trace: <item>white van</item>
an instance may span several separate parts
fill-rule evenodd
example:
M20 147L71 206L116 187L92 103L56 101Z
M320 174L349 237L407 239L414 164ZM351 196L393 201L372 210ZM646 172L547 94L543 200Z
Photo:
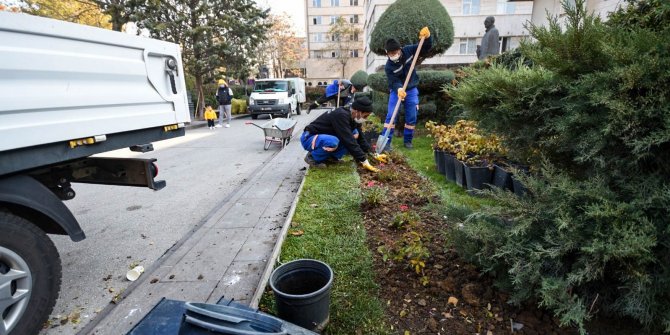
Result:
M249 109L252 119L257 119L258 115L262 114L281 115L288 118L294 113L301 115L301 104L306 101L305 80L301 78L278 78L276 79L260 79L255 82L254 88L249 97Z

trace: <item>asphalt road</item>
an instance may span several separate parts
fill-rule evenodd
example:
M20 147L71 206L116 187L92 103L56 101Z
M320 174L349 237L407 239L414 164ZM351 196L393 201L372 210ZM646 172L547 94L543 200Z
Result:
M78 196L66 203L81 225L87 236L85 240L76 243L64 236L51 236L60 254L63 270L61 293L50 318L50 326L40 334L74 334L81 329L131 283L124 278L126 273L132 265L150 266L178 241L185 236L212 211L219 207L244 181L279 151L279 146L273 145L267 152L263 148L263 130L243 123L251 119L233 119L232 127L211 130L206 127L188 130L185 137L154 143L155 151L143 154L134 153L126 149L108 153L101 156L158 158L159 178L167 181L167 187L159 191L142 188L78 184L72 184ZM293 116L299 121L293 136L298 136L307 121L316 115ZM289 145L299 145L299 139L295 138ZM265 122L259 119L257 123Z

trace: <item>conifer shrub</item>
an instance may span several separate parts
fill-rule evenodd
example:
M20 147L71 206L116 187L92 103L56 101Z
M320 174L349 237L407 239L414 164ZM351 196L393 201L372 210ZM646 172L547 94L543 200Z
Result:
M564 325L576 325L584 332L585 321L597 314L637 319L650 333L670 333L670 223L670 73L670 36L667 21L662 33L632 24L605 24L585 13L583 1L577 0L574 8L565 7L567 20L564 29L554 17L546 28L531 26L530 32L535 41L523 43L515 66L494 61L489 68L465 69L466 75L449 93L464 110L464 117L478 121L480 127L501 136L510 155L533 166L534 174L517 176L528 189L528 196L519 198L508 192L490 191L498 203L471 214L461 229L455 232L455 244L465 256L495 276L500 286L510 289L512 302L535 301L553 311ZM622 19L626 22L647 22Z
M387 39L394 38L402 45L418 44L419 38L419 31L425 26L429 27L433 41L433 48L425 58L429 58L444 52L453 44L454 31L452 21L445 8L439 0L397 0L386 9L375 26L370 37L370 48L376 55L386 55L384 47Z

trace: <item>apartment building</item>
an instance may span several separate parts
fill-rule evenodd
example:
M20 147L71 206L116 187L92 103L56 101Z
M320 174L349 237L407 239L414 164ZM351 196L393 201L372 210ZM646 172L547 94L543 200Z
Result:
M469 64L477 61L476 46L481 43L481 39L485 32L484 21L487 16L495 16L495 25L499 31L501 51L512 49L518 46L522 38L528 36L528 32L524 27L525 23L530 20L533 13L533 1L522 1L508 2L508 0L440 0L451 17L454 27L454 43L446 52L440 55L428 59L422 64L443 65ZM365 40L368 41L376 23L387 8L392 4L395 0L365 0L365 17L364 28ZM386 62L386 57L375 55L366 43L364 51L366 71L370 73L381 70Z
M531 21L535 24L540 25L544 25L548 23L546 15L548 11L552 15L561 15L563 12L561 0L534 0L534 4ZM586 8L588 12L592 12L599 16L600 18L605 19L609 13L615 10L620 6L627 3L623 0L586 0ZM571 5L575 3L574 0L570 0Z
M308 54L305 63L307 85L315 86L330 83L342 76L342 65L337 59L338 50L334 50L335 46L333 42L334 37L328 34L331 24L341 17L359 29L361 33L351 37L353 41L351 49L346 51L350 57L345 67L344 78L350 78L353 73L363 68L363 52L365 43L363 35L364 11L364 0L305 0L306 40Z

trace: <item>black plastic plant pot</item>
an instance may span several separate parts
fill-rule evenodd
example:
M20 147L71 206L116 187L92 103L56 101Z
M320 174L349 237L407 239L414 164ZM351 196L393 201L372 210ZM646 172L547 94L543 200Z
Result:
M379 136L379 132L377 131L371 130L369 131L364 131L363 134L364 138L367 140L368 144L372 146L374 143L375 145L377 141Z
M445 160L444 158L446 154L444 151L440 150L434 150L434 158L436 163L437 169L439 173L444 175L445 173Z
M528 191L527 189L520 180L519 180L513 175L511 179L512 179L513 190L516 195L520 197L524 196Z
M483 167L473 167L465 165L464 169L465 169L466 184L468 190L483 190L489 186L486 184L490 184L493 176L493 169L485 166Z
M457 159L454 159L453 161L455 180L456 184L464 188L468 187L467 186L466 178L464 168L465 170L465 164Z
M312 331L321 332L329 322L330 292L334 277L332 269L326 264L318 260L306 259L300 259L283 264L272 272L270 279L270 285L275 295L276 308L279 317L285 320Z
M455 177L456 170L454 162L455 161L457 160L455 156L448 153L445 153L444 157L445 175L445 176L448 181L455 182L456 180L456 175Z
M504 168L498 165L494 165L493 181L493 185L501 189L506 190L513 191L512 173Z

